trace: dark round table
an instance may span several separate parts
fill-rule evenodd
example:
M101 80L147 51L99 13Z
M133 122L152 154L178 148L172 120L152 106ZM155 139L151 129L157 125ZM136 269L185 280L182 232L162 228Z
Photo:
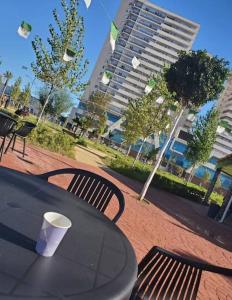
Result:
M45 182L35 176L25 174L5 168L0 167L0 288L0 299L38 299L103 300L128 300L137 276L137 265L134 251L129 241L118 227L102 214L82 200L77 200L75 196L58 187ZM54 256L50 258L42 257L35 252L35 244L42 222L42 215L49 210L61 213L71 219L72 224Z

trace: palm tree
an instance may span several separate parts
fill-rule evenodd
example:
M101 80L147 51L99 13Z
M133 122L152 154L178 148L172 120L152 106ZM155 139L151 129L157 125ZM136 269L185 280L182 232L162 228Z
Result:
M9 80L13 78L13 74L9 71L6 71L4 75L5 79L6 79L4 84L3 89L2 91L0 100L2 101L4 96L5 91L8 84Z

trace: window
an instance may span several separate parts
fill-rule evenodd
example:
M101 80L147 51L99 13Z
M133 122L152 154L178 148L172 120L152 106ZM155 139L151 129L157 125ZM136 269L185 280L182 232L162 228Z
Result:
M208 162L214 165L216 165L218 161L218 159L217 158L212 156L209 160Z
M178 139L179 138L185 141L190 141L192 139L192 135L189 133L185 131L181 130L180 131L178 135Z

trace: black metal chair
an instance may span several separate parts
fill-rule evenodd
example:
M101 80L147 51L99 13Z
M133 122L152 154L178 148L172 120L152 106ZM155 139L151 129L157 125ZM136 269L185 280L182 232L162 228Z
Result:
M48 181L49 177L57 175L66 174L72 174L74 175L67 189L70 192L74 194L81 199L86 201L97 209L103 214L113 196L117 197L119 204L119 210L115 216L112 221L116 223L124 211L125 203L124 196L117 186L116 186L111 182L103 177L94 173L81 169L66 168L68 169L62 169L49 172L44 174L38 175L39 177Z
M11 145L12 141L13 142L12 151L13 151L15 146L16 138L19 137L23 139L23 151L22 153L24 158L25 154L26 140L27 137L36 126L36 125L30 122L25 121L23 125L18 129L14 132L11 138L5 151L6 154L8 150Z
M1 161L4 150L4 146L5 144L6 138L13 130L17 122L14 119L7 115L6 114L0 113L0 137L2 137L3 138L2 143L0 149L0 161Z
M207 271L216 273L227 276L232 276L232 269L229 269L194 261L179 256L158 247L153 247L142 260L139 264L138 269L138 278L129 300L160 300L179 299L192 300L196 299L201 279L202 272Z

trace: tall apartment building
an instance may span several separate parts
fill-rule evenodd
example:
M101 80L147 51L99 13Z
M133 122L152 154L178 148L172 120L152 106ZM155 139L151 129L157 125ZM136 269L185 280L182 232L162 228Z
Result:
M216 167L217 161L222 158L232 153L232 132L230 133L225 130L225 131L221 133L217 133L216 141L215 142L208 162L201 166L196 170L196 176L201 177L205 172L205 171L209 172L212 177ZM171 154L175 156L177 164L184 166L188 164L184 156L184 153L186 149L187 141L191 136L187 133L189 124L188 121L183 119L183 123L181 124L176 133L175 138L172 143L170 148L169 155ZM225 84L225 88L218 100L217 106L219 110L219 119L228 122L232 131L232 72ZM220 180L223 182L223 186L229 188L231 184L231 180L228 176L222 175Z
M161 71L164 65L170 64L176 61L180 50L190 50L198 32L199 28L198 24L176 14L159 7L152 3L145 0L122 0L121 5L116 18L115 23L119 31L119 35L116 44L115 50L112 54L109 35L101 51L97 62L91 76L89 85L85 92L78 108L73 110L70 117L71 119L76 113L81 114L85 108L85 104L92 92L97 91L109 94L113 97L109 106L108 115L110 123L116 122L120 117L127 106L129 99L134 99L143 95L148 81L152 75ZM110 71L113 75L108 85L101 82L104 71ZM132 60L135 56L141 63L135 70L132 65Z
M220 114L220 119L224 121L228 122L232 130L232 73L231 73L225 85L225 88L219 99L218 103L218 107ZM214 158L219 159L227 155L232 153L232 134L225 131L224 132L217 135L217 138L213 148L212 155Z

